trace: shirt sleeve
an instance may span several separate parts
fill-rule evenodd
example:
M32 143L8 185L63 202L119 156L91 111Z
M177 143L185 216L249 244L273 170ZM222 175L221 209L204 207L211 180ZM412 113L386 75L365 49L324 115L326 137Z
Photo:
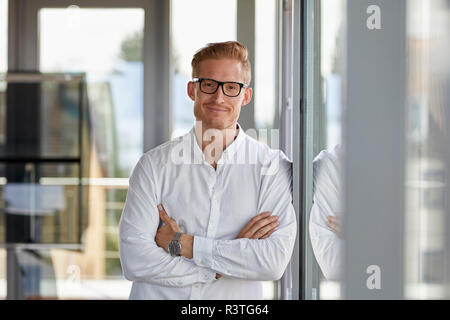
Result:
M343 267L343 240L330 230L326 224L328 216L335 216L341 202L339 189L340 189L339 175L336 171L337 166L328 158L327 153L324 153L314 161L314 185L313 204L311 210L309 224L309 229L311 244L317 261L326 279L331 280L337 280L341 279Z
M135 167L131 176L127 195L119 226L119 249L122 268L126 279L132 281L144 281L166 286L177 287L187 286L199 282L204 283L214 281L216 273L206 268L197 266L190 260L180 257L173 257L155 244L155 238L160 219L157 207L156 186L149 160L146 163L143 156Z
M197 265L207 267L228 278L255 280L277 280L281 278L292 255L297 230L296 217L292 201L292 165L280 151L280 155L271 163L267 170L262 172L261 186L259 194L258 213L269 211L278 216L280 224L274 233L265 239L250 239L218 240L195 236L194 238L193 259Z

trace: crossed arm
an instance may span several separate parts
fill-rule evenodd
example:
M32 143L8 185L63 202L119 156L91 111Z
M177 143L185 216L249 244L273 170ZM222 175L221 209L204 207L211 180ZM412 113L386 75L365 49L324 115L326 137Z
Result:
M270 236L280 224L278 221L278 216L271 216L271 212L267 211L259 214L252 218L244 228L239 233L236 239L244 238L251 239L264 239ZM168 252L168 246L170 242L174 237L177 232L182 232L175 220L169 217L169 216L161 204L158 207L160 219L164 222L165 225L158 229L155 239L157 246ZM193 250L194 236L183 233L180 239L181 247L180 255L189 259L193 259ZM221 278L220 274L216 273L216 279Z

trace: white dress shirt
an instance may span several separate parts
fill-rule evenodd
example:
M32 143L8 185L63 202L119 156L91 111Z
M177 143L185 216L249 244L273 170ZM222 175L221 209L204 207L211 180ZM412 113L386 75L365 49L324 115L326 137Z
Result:
M292 203L292 164L281 151L274 150L250 137L240 128L237 137L225 150L217 164L216 171L206 160L195 138L194 127L188 134L167 142L145 153L139 160L130 177L128 192L120 223L120 236L119 247L121 262L125 278L133 282L130 299L262 299L262 281L280 279L291 257L296 235L296 217ZM169 216L175 220L183 232L194 236L193 258L173 257L155 244L155 236L160 222L157 205L162 204ZM241 229L255 216L265 210L279 216L280 225L267 239L235 239ZM217 272L222 278L214 279Z
M337 145L332 150L322 150L314 160L313 165L314 186L313 203L310 216L309 227L310 237L314 254L324 276L329 280L340 280L343 269L343 241L333 232L329 228L326 224L328 216L336 216L337 211L342 214L342 168L342 149L341 145Z

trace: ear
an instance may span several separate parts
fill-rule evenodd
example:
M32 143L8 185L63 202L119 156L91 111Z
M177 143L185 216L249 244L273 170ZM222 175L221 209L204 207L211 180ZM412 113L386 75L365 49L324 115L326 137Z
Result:
M246 105L251 101L252 95L252 88L245 88L244 97L243 101L242 102L241 106L245 106Z
M189 81L187 85L187 93L191 100L194 101L195 101L195 94L194 90L195 90L194 86L195 86L194 82L190 81Z

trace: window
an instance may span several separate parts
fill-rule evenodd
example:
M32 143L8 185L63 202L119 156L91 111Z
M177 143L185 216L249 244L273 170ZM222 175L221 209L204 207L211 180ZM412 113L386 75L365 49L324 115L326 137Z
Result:
M255 40L256 44L255 63L254 70L255 68L254 93L253 98L255 102L255 123L256 129L266 129L279 128L279 120L278 83L278 60L277 13L277 2L273 0L267 1L255 1Z
M236 40L236 9L237 5L236 0L194 0L190 1L180 0L172 0L171 7L172 51L173 49L172 60L174 69L173 80L173 96L172 129L171 138L180 136L188 132L194 124L193 103L187 95L187 83L192 79L191 72L191 61L195 52L210 42L215 42Z
M449 62L446 54L449 50L448 5L441 1L407 0L407 28L406 47L408 58L407 65L406 145L405 168L406 187L405 196L405 256L404 260L405 270L405 297L409 299L441 299L446 297L445 288L446 277L445 270L445 256L448 252L448 224L449 208L445 200L448 184L449 159L446 153L448 142L448 124L449 117L445 115L449 105L448 96Z
M320 72L320 87L317 88L319 97L318 102L315 106L319 109L317 113L318 117L316 122L319 129L316 131L319 148L317 152L325 149L332 150L342 142L342 117L343 109L342 100L344 73L344 34L345 8L346 0L332 1L321 0L320 5L320 66L318 72ZM340 282L335 280L327 280L320 272L320 282L319 299L336 299L340 298ZM343 203L343 198L339 200Z
M123 279L118 250L118 224L126 197L129 174L143 152L143 51L144 9L136 8L80 8L75 5L64 9L44 8L39 11L40 70L44 72L86 72L89 105L91 114L93 136L90 178L89 227L84 237L85 250L81 253L52 249L51 254L54 264L57 283L61 288L59 292L61 298L103 298L126 299L130 291L131 283Z

